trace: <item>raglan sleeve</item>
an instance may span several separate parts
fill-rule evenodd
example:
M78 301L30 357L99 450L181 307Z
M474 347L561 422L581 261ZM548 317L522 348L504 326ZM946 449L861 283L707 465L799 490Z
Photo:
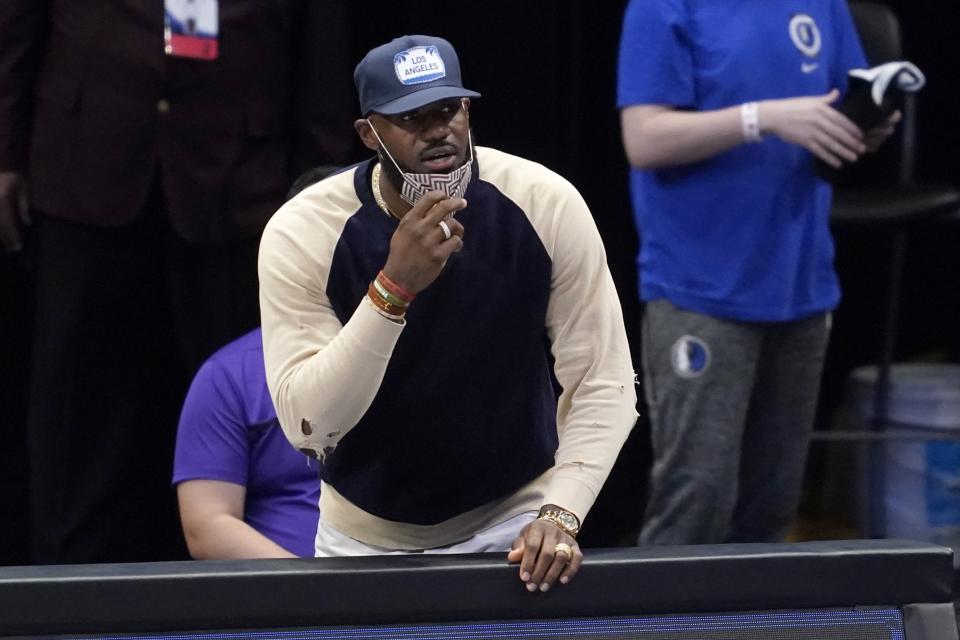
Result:
M619 298L607 264L603 243L586 203L573 186L558 176L555 191L560 194L543 236L553 263L550 298L547 313L547 330L555 363L555 375L562 388L557 411L559 445L545 502L569 509L583 519L593 504L637 418L635 378Z
M340 322L325 291L331 259L336 242L336 233L321 225L307 226L302 221L309 216L287 211L298 206L295 200L286 205L270 221L261 240L259 256L260 296L265 368L268 386L282 427L288 439L298 449L321 458L332 450L366 412L378 390L403 325L381 316L364 298L345 324Z

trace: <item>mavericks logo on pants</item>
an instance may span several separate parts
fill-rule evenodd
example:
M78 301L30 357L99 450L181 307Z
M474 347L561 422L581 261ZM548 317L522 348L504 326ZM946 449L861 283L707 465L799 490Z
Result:
M689 379L699 377L708 369L710 362L710 351L708 346L702 339L689 335L684 335L675 342L671 349L671 361L673 370L679 377Z

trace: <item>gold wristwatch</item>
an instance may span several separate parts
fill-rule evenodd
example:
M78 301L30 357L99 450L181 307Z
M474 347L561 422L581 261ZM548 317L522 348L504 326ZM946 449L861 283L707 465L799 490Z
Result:
M572 537L576 538L580 528L580 522L578 518L574 513L552 504L542 506L537 517L539 519L548 521L556 525Z

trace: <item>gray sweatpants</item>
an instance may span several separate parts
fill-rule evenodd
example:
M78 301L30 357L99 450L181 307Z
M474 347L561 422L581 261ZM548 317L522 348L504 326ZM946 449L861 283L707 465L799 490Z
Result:
M749 323L729 321L679 309L663 299L647 303L642 321L644 379L651 421L654 458L650 496L640 536L640 544L687 544L778 541L787 533L797 508L829 330L829 313L785 323Z

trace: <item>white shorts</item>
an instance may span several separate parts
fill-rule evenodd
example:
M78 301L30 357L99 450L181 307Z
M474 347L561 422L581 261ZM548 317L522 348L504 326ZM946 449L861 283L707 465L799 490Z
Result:
M519 514L479 532L470 538L450 545L415 551L390 549L366 544L343 534L326 525L321 512L315 544L315 557L323 557L378 555L399 555L415 553L442 554L452 554L490 552L508 552L513 541L526 524L534 520L538 514L535 510Z

